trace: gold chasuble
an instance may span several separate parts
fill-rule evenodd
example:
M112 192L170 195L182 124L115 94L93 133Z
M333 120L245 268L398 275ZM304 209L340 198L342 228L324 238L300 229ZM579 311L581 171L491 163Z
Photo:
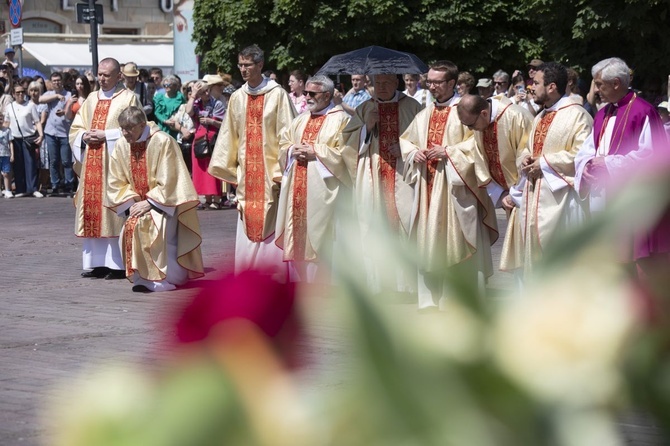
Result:
M326 113L319 115L304 113L298 116L284 133L280 141L280 164L285 171L283 177L278 209L276 245L283 249L283 261L318 262L321 247L332 239L333 225L333 214L339 190L342 185L352 187L352 177L357 157L352 149L342 146L339 141L341 132L349 120L348 114L339 105L328 109ZM312 144L318 159L311 161L298 161L288 156L291 147L300 143Z
M148 140L130 144L123 138L118 141L110 158L107 206L116 212L117 208L129 202L142 201L148 199L165 208L174 208L173 216L169 216L155 206L147 213L138 217L128 217L123 228L121 248L125 264L127 277L131 278L136 271L141 278L152 281L160 281L166 279L168 267L168 218L177 218L177 263L187 271L190 279L202 277L204 272L200 247L201 243L200 226L196 211L199 201L176 141L152 123Z
M514 104L507 98L500 96L493 99L498 104L495 118L483 132L475 131L475 137L476 143L486 162L491 178L503 188L507 190L518 182L518 171L517 160L526 146L532 125L533 117L527 110L520 106Z
M401 93L397 93L397 100L386 102L376 102L372 99L363 103L358 107L343 132L343 142L358 154L358 160L354 192L358 217L361 227L361 236L365 238L368 231L374 230L374 223L378 214L382 214L392 230L400 235L403 240L409 238L413 191L411 186L404 182L404 163L392 156L389 150L392 145L399 142L399 135L405 131L421 108L421 106L416 100ZM369 137L369 145L361 138L365 117L378 106L379 124Z
M271 236L275 230L279 184L282 176L278 161L279 153L279 138L297 114L288 94L280 85L273 81L269 81L253 90L246 84L232 95L216 143L208 171L211 175L224 181L237 185L238 210L241 216L246 236L253 243L261 242Z
M535 117L527 146L519 157L519 162L528 154L541 159L542 176L533 183L523 175L521 182L523 189L520 209L512 215L508 224L508 231L518 225L523 243L523 249L504 243L502 257L507 270L524 267L525 272L530 272L534 263L541 258L542 250L556 233L581 223L585 217L585 210L574 188L574 177L575 173L574 158L591 131L593 120L581 105L569 98L564 97L550 109L540 113Z
M414 209L412 219L412 230L416 232L420 265L419 270L424 273L439 273L478 254L480 270L487 276L492 274L490 255L490 246L498 237L495 212L485 188L489 178L485 162L476 148L472 132L461 124L455 109L459 98L454 96L447 105L430 104L418 114L413 122L400 138L400 142L406 173L406 181L415 187ZM418 151L430 148L434 144L447 148L447 159L415 164L414 157Z
M109 158L109 149L106 144L89 144L82 156L81 163L75 161L74 168L80 179L80 183L74 200L76 208L75 227L75 233L78 237L93 238L119 237L123 223L123 219L119 217L111 210L104 206L108 183L107 179ZM91 130L104 130L119 129L118 116L123 110L132 105L141 107L134 92L125 89L122 85L118 85L111 99L101 98L97 91L89 95L76 115L70 128L69 139L70 145L74 146L78 136L84 132Z

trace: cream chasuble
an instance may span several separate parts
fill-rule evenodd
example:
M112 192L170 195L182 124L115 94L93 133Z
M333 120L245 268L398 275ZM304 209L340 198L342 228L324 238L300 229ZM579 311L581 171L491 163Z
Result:
M282 173L279 163L279 139L296 115L295 109L288 94L280 85L273 81L265 81L256 89L252 89L246 84L232 95L216 143L208 171L213 176L229 183L237 185L238 210L241 216L244 232L250 243L260 243L272 236L276 225L277 204Z
M99 129L107 131L119 128L118 119L119 114L129 106L141 107L134 92L127 90L119 83L110 99L101 97L102 93L97 91L89 95L74 118L69 134L69 141L75 155L74 168L79 177L79 186L74 200L76 208L75 227L75 233L78 237L91 238L100 238L119 237L123 223L123 219L119 217L111 210L103 206L107 195L109 158L112 147L108 147L109 144L89 145L80 157L74 147L81 147L81 138L86 131Z
M514 104L507 98L501 96L491 99L497 102L497 113L485 131L475 131L475 141L487 164L492 179L505 190L516 184L519 178L517 160L527 143L532 125L533 117L526 109Z
M329 109L325 114L315 115L304 113L298 116L282 136L280 143L280 164L284 169L277 216L276 245L283 249L283 261L300 261L319 262L320 250L325 243L333 239L333 214L339 189L344 186L351 187L357 159L357 154L351 147L340 145L340 134L349 121L349 116L339 105ZM317 160L300 162L290 157L290 150L295 144L308 143L313 145Z
M202 239L196 209L199 202L179 147L174 139L151 123L150 135L147 140L131 144L123 138L119 140L110 158L107 204L115 213L122 207L128 208L136 201L149 200L153 206L149 212L139 217L128 217L123 228L121 239L121 249L124 259L127 277L132 278L135 272L140 278L151 281L161 281L169 277L168 219L176 219L178 223L176 229L176 262L187 271L188 278L192 279L204 276L204 271L200 247Z
M431 104L421 111L400 139L407 181L415 187L414 207L411 227L416 233L421 272L437 273L462 262L476 254L479 260L477 268L487 276L492 274L490 246L498 237L495 211L485 189L489 176L485 161L476 147L472 132L460 123L456 108L459 98L455 96L445 105ZM447 159L414 164L414 157L418 151L430 148L433 143L447 148Z
M359 106L343 132L344 144L359 153L354 191L357 213L361 226L361 235L364 239L370 230L375 230L374 223L377 214L382 213L390 228L405 240L409 237L412 199L413 193L412 187L404 182L404 166L401 159L394 158L389 151L389 146L399 142L399 137L410 124L421 108L417 101L401 93L397 93L396 98L387 102L376 102L370 99ZM366 135L364 119L375 107L379 107L379 125L372 135ZM369 136L369 143L364 140Z
M542 176L533 183L522 174L518 187L522 192L519 209L512 215L508 224L508 234L520 236L523 244L523 250L520 250L518 240L505 241L501 258L501 267L510 270L523 267L525 273L531 272L533 264L541 258L542 250L556 233L579 224L584 221L586 203L582 203L574 188L575 156L591 131L593 120L586 110L572 99L564 97L552 107L544 110L535 117L526 149L522 152L519 162L527 155L540 158ZM516 234L513 225L519 225Z

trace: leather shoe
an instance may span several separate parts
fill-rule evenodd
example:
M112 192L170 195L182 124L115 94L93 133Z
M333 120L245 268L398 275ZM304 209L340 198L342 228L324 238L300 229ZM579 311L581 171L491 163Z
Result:
M153 292L153 291L149 289L144 285L135 285L132 287L132 291L135 292L148 293Z
M110 270L108 274L105 275L105 280L110 280L125 279L126 277L125 270Z
M82 273L81 272L81 277L86 278L101 278L106 277L110 270L106 267L95 267L90 271L86 271Z

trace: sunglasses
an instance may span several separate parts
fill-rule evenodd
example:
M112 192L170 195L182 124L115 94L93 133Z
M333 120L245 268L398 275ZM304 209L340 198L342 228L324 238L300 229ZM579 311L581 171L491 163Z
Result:
M319 91L305 91L306 94L313 98L314 97L318 94L323 93L325 92Z

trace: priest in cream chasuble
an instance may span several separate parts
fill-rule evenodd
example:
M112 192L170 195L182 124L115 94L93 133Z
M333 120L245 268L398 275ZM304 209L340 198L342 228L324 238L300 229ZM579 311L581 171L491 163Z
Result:
M354 188L354 197L356 212L360 225L360 236L363 243L371 240L370 234L378 234L380 230L386 229L397 238L390 243L405 243L409 238L413 190L412 186L404 182L404 167L401 157L399 145L399 137L409 125L421 108L417 101L398 91L398 79L396 75L374 75L375 97L360 104L343 133L344 144L359 153ZM379 292L383 288L404 292L415 290L415 271L398 266L382 271L386 265L380 265L376 260L365 258L368 282L373 292ZM386 228L379 228L378 224L383 224Z
M483 288L486 277L492 274L490 246L498 238L496 218L493 205L485 189L490 179L486 163L476 148L473 132L461 123L456 109L460 98L453 89L458 76L458 68L450 61L438 61L430 67L427 83L436 101L420 112L400 140L407 182L414 185L415 190L412 229L415 233L419 260L419 310L429 310L438 308L441 300L450 297L449 282L451 274L467 274Z
M77 113L70 128L69 139L75 160L74 168L79 178L79 187L74 200L76 209L75 220L75 235L83 239L83 270L94 269L84 274L88 277L103 277L106 271L112 270L118 273L115 278L123 278L123 261L118 246L118 239L124 220L103 205L107 195L109 155L113 152L114 146L121 136L118 121L119 114L130 105L139 106L135 92L126 89L121 82L121 76L118 61L108 58L101 61L98 68L98 78L101 88L88 96Z
M148 124L141 108L131 107L121 113L119 119L124 138L119 140L110 158L107 206L121 216L127 216L120 238L120 246L124 259L126 275L134 284L133 291L169 291L191 279L203 277L204 271L200 246L202 242L196 208L199 201L179 147L174 139L162 131L152 122Z
M543 249L561 232L583 223L588 211L588 203L581 200L574 188L575 157L591 131L593 119L579 103L564 95L567 82L567 71L562 65L551 62L539 67L533 81L535 102L541 104L543 108L534 119L528 144L520 157L521 175L520 181L512 189L507 199L518 210L508 224L508 232L517 224L520 229L523 250L519 250L511 243L504 243L502 257L506 259L508 269L524 268L524 274L531 272L535 263L541 259Z
M510 188L519 182L519 168L517 161L526 147L533 121L533 116L524 108L513 103L504 96L497 96L487 99L477 95L466 95L461 100L458 107L458 113L462 123L474 131L477 148L483 157L489 172L490 180L486 187L489 195L496 208L504 207L509 218L519 221L513 216L517 211L516 207L511 206L505 207L504 199L509 193ZM505 244L509 244L508 250L520 253L523 248L520 236L520 229L518 225L508 228L505 239ZM508 270L508 258L502 255L500 265L501 270Z
M280 164L284 170L279 201L276 234L276 245L283 249L283 260L289 265L289 278L294 281L329 282L330 274L328 267L331 261L322 257L332 254L332 243L334 236L336 218L334 214L341 188L351 188L357 160L357 153L350 147L340 144L341 133L350 118L341 106L335 106L332 102L334 87L332 80L324 76L316 76L309 79L306 86L308 112L298 116L284 133L280 142Z
M278 198L282 173L279 163L279 138L297 114L288 94L278 83L262 77L263 53L256 45L243 49L238 58L240 71L246 83L232 95L217 139L208 171L212 175L229 183L237 185L238 210L240 214L237 230L235 254L235 270L239 271L252 267L276 268L279 274L285 274L281 251L275 244L275 233Z

